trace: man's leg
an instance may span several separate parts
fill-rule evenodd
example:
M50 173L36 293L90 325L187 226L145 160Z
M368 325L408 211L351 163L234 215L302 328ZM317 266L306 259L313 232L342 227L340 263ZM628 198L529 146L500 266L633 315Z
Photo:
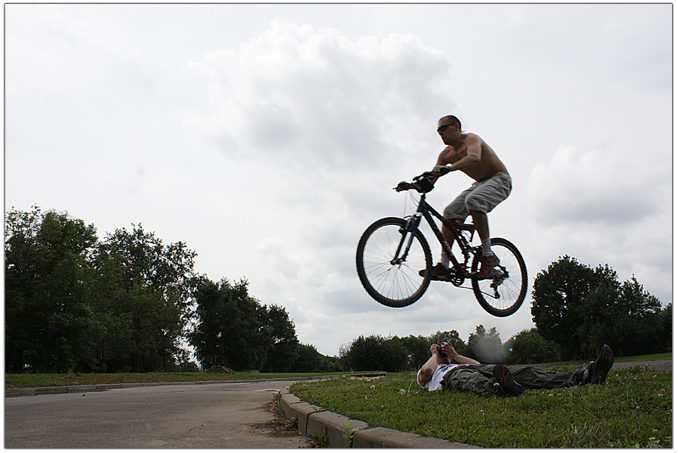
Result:
M452 221L456 223L462 223L468 217L469 213L467 209L465 200L468 194L474 189L475 185L464 191L447 206L443 213L444 218ZM433 279L443 279L449 277L449 258L441 246L441 255L439 263L433 268ZM443 222L441 229L444 238L450 247L454 244L454 236L450 229ZM421 276L424 271L420 271Z
M459 366L446 373L443 379L443 388L446 390L452 390L457 389L465 391L469 391L481 395L489 395L498 393L499 387L495 385L497 381L493 374L494 365L466 365Z
M473 221L475 227L481 240L491 237L490 236L488 217L487 214L480 211L474 211L470 211Z
M449 229L443 221L442 226L442 233L445 240L451 248L454 243L455 237L452 231ZM440 263L444 265L446 269L449 268L449 258L445 252L445 250L441 247L441 256Z
M614 363L614 358L612 349L607 345L604 344L597 359L586 367L577 371L565 372L559 372L547 371L533 367L528 367L511 369L511 374L516 382L525 387L530 388L543 388L548 389L565 387L584 384L599 384L604 382L609 371L612 367Z
M488 256L492 255L491 247L489 226L488 217L486 213L474 210L469 212L472 217L474 225L482 243L484 256Z
M493 269L499 264L499 260L492 252L488 217L487 214L491 211L509 195L511 190L510 176L499 174L491 178L480 183L475 190L469 193L465 201L468 209L473 219L474 224L482 243L483 256L478 274L479 279L489 278Z
M537 389L548 389L568 387L584 383L584 370L580 370L567 372L560 372L546 371L542 369L534 367L525 367L521 368L509 367L514 380L519 384L526 388Z

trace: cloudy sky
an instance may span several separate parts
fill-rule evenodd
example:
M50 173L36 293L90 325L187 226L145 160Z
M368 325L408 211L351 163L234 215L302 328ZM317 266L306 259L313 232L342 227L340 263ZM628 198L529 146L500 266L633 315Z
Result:
M167 243L181 241L197 252L196 270L214 280L248 278L251 294L263 303L283 305L294 320L300 340L331 356L360 335L428 335L439 330L457 329L465 340L477 325L497 328L503 341L532 325L529 294L522 308L510 318L495 318L481 310L471 291L433 282L425 296L409 308L395 309L379 306L361 287L355 269L355 249L362 231L378 217L407 215L413 207L407 195L390 190L398 183L433 167L442 145L435 131L439 116L457 114L466 130L479 134L498 152L514 179L513 195L490 215L491 235L509 238L523 251L531 279L561 256L569 255L592 267L608 263L624 282L634 276L666 305L672 298L672 4L641 5L455 4L404 5L368 4L49 5L5 4L5 208L59 210L95 225L101 238L116 229L140 223ZM445 175L428 199L440 209L471 182L464 174Z

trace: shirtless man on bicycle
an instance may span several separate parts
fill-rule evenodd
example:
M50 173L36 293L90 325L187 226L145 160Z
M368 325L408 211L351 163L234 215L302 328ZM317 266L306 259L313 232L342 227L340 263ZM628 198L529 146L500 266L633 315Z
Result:
M512 181L506 167L491 147L478 135L471 133L462 133L460 120L452 115L440 118L437 131L446 147L439 155L433 173L435 177L431 182L435 183L439 177L451 171L459 170L476 181L470 188L464 191L446 207L443 214L444 218L461 225L470 214L482 243L483 257L478 275L480 279L489 277L491 270L500 262L491 250L489 226L487 214L508 197L512 189ZM449 274L449 258L443 250L439 263L433 269L433 279L445 279ZM450 230L443 224L442 233L449 245L454 242L454 237Z

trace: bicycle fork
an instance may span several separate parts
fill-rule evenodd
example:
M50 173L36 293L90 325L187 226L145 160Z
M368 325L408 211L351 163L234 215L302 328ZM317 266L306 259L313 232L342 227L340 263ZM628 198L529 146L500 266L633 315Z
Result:
M405 226L400 229L402 236L392 261L391 260L391 265L399 265L406 261L410 249L413 241L415 233L417 230L422 216L422 212L417 212L407 220ZM403 249L404 245L404 253L400 256Z

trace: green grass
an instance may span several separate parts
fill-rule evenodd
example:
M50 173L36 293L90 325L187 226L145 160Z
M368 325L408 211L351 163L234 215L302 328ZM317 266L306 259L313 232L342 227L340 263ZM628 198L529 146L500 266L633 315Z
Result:
M233 373L191 372L170 372L168 373L120 373L64 374L5 374L5 388L29 388L55 386L88 385L101 384L166 382L187 382L220 381L304 377L328 375L333 373L270 373L238 372Z
M385 378L366 380L344 378L318 382L296 383L290 390L301 399L329 410L378 426L440 438L486 448L587 448L672 447L672 373L646 372L641 366L629 369L612 370L604 385L589 385L551 390L529 390L519 397L482 396L456 391L428 392L417 386L414 373L389 374Z

